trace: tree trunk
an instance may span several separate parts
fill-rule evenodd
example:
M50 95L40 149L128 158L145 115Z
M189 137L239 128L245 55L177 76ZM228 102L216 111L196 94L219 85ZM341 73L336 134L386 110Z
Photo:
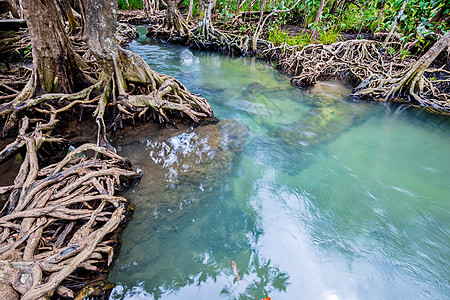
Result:
M163 110L172 111L180 111L188 116L194 121L198 121L200 117L212 116L212 110L206 100L190 93L183 85L170 76L158 74L151 69L142 57L130 51L121 48L114 37L116 25L117 0L85 0L87 27L87 43L90 50L102 66L104 74L102 78L106 83L102 97L95 113L98 126L98 145L110 147L106 137L106 128L103 117L110 95L115 99L117 91L119 100L124 102L127 107L139 108L141 116L150 108L154 109L161 116L160 120L168 120ZM131 95L127 93L129 85L142 87L150 94L140 95ZM126 114L135 115L127 110ZM126 111L124 107L120 111Z
M377 23L377 30L380 27L382 16L385 8L386 2L384 2L383 1L382 6L379 13Z
M317 13L316 16L314 23L317 25L320 20L323 9L325 5L325 0L321 0L321 4L320 5ZM317 27L314 27L312 31L311 36L313 39L317 39L319 37L319 33L318 32Z
M72 8L69 2L69 0L59 0L59 3L62 10L68 22L69 26L69 33L75 33L79 25L74 16Z
M177 7L178 3L178 1L176 0L166 0L167 8L165 20L167 26L175 27L176 26L176 22L178 18L179 15Z
M166 0L167 6L167 11L165 21L165 25L170 31L169 35L171 35L173 31L177 31L179 36L185 36L188 34L189 30L186 22L180 13L177 7L178 5L178 1L176 0Z
M397 26L398 21L401 17L403 14L405 9L408 2L408 0L404 0L403 4L397 16L391 26L390 32L389 33L382 45L382 49L384 49L392 36Z
M316 17L314 22L317 23L320 21L321 16L323 9L325 5L325 0L321 0L321 3L318 10Z
M147 21L149 21L149 13L152 14L153 12L149 2L149 0L143 0L143 8L146 15Z
M181 14L178 9L178 0L166 0L167 7L165 17L162 25L158 25L154 26L150 25L148 29L148 36L163 40L181 43L185 43L192 34L189 28L188 24Z
M80 36L84 37L86 33L86 22L87 24L86 17L84 0L78 0L79 12L81 16L81 25L80 23L81 29L79 33Z
M260 18L258 23L261 23L264 13L265 10L266 0L261 0L260 7Z
M16 18L23 19L24 17L23 9L22 4L22 0L8 0L8 4L9 3L11 8L11 12L15 19Z
M387 94L386 98L391 98L394 94L396 92L405 87L410 95L419 103L423 103L423 100L418 96L422 93L423 83L423 76L425 71L436 58L442 51L450 46L450 30L445 35L432 46L416 63L409 68L403 76L401 76L401 80L390 89Z
M330 15L334 15L337 9L339 2L339 0L335 0L332 5L330 12Z
M201 3L202 11L198 28L200 36L201 35L207 37L209 33L214 31L214 29L212 23L211 14L212 16L212 4L213 4L212 0L201 0Z
M33 48L32 52L33 60L33 74L35 82L35 91L43 90L47 92L56 92L71 93L85 87L88 83L84 78L80 66L82 63L81 58L75 53L58 14L57 9L53 0L43 0L39 1L29 0L24 0L23 5Z
M191 22L192 21L193 11L194 1L192 0L190 0L189 7L188 15L187 18L187 22Z
M434 17L432 18L430 22L434 24L441 24L443 21L448 20L449 20L450 17L448 13L446 14L444 13L448 10L450 10L450 5L443 5L445 6L441 7Z

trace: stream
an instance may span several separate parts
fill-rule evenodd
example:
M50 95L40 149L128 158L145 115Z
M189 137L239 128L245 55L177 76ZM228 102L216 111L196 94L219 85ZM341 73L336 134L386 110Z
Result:
M156 72L172 75L187 86L189 90L207 98L220 122L196 126L167 124L156 131L142 130L125 134L115 142L120 154L128 158L143 176L142 181L125 195L135 206L133 218L124 230L122 247L109 277L116 286L110 295L110 299L270 299L450 299L450 123L448 118L430 115L418 109L355 100L347 97L351 90L337 82L320 82L314 88L304 91L290 86L288 77L279 73L270 65L247 58L232 58L212 53L198 52L174 45L158 43L144 36L145 28L139 28L141 37L127 48L142 56ZM232 261L236 264L237 273L233 270Z

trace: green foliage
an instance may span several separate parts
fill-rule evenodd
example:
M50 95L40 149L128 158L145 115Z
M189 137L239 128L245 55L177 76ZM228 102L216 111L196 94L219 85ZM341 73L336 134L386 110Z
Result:
M280 30L278 26L274 26L270 28L269 27L268 40L276 46L278 46L285 43L291 46L297 45L300 46L304 46L312 43L331 44L337 42L339 38L339 32L331 28L326 30L319 30L319 39L317 40L312 39L310 34L308 32L304 31L298 35L292 36L288 36L290 35L282 30Z
M130 9L143 9L143 5L142 0L128 0L130 7ZM127 10L128 8L126 0L118 0L118 8L121 10Z
M30 57L32 53L32 45L28 46L26 50L24 50L23 55L24 53L24 57Z
M219 16L222 20L222 21L226 23L232 20L235 15L231 12L228 10L224 9L223 8L221 12L220 10Z
M321 32L319 32L320 38L320 43L325 44L331 44L337 42L339 38L339 31L335 30L332 28L329 29Z
M358 34L364 32L388 32L393 22L397 16L404 0L373 0L341 1L331 0L326 2L320 21L316 25L314 22L321 0L303 0L291 11L287 13L278 13L268 21L269 31L268 39L276 45L285 42L290 45L303 45L313 42L306 30L297 36L291 37L280 29L295 17L296 25L302 28L317 28L320 35L320 41L314 41L329 44L337 41L340 32L350 32ZM403 15L400 19L396 30L402 37L401 42L403 46L413 41L419 40L417 47L425 49L430 40L427 36L434 32L442 33L450 30L450 24L435 24L429 23L442 7L448 7L444 14L450 14L449 0L409 0ZM225 25L235 17L238 11L261 11L262 0L255 1L249 0L217 0L215 10L221 20ZM282 0L274 1L266 0L263 10L267 12L290 8L297 0ZM256 27L257 21L240 27L240 32L248 32ZM129 0L130 8L135 9L142 8L142 0ZM201 11L199 0L194 0L193 16L199 16ZM118 0L120 10L128 8L125 0ZM186 10L189 6L189 0L182 0L180 6ZM383 8L383 12L379 23L378 18ZM259 15L253 15L254 20L258 19ZM333 9L335 2L339 5Z
M294 36L289 36L288 33L278 29L278 27L272 27L269 31L268 40L272 42L275 46L279 46L283 43L285 43L291 46L297 45L302 46L304 46L313 42L310 35L306 32L302 32L301 34Z
M448 3L446 4L446 0L410 0L405 9L404 14L400 19L398 23L398 32L405 36L410 36L411 33L417 33L418 29L423 31L423 27L426 31L433 30L444 32L450 30L450 24L434 24L430 23L431 20L441 8L447 5L448 8L444 15L450 13L450 7ZM381 29L387 31L390 27L398 13L403 2L403 0L388 0L386 6L390 9L386 9L386 13L381 25Z
M201 6L199 2L199 0L194 0L193 3L193 16L199 16L201 12ZM189 10L190 1L188 0L182 0L182 1L179 6L180 9L185 9L185 10L187 14L188 8Z

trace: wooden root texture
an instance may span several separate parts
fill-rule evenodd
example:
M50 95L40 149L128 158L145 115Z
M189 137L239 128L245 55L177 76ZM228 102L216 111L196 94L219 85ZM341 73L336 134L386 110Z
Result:
M51 138L47 133L56 123L55 117L46 124L37 123L30 132L27 127L34 121L25 118L16 141L10 146L26 148L26 154L13 185L0 187L0 196L5 199L0 216L0 286L2 286L2 299L37 299L50 297L55 292L62 296L71 298L75 296L73 291L66 286L68 277L76 271L81 269L96 272L111 264L114 252L115 240L108 240L108 235L116 229L125 217L127 199L116 195L126 181L136 179L138 174L129 170L129 162L108 149L92 144L86 144L68 153L64 159L54 164L39 169L36 152L44 142L58 142L56 138Z
M271 60L278 60L277 69L292 76L291 83L302 88L306 88L315 84L317 80L336 78L348 80L357 85L351 95L380 101L396 101L438 110L442 113L450 113L450 97L448 92L450 79L450 65L446 64L437 68L429 68L438 55L449 45L450 33L448 33L420 58L414 57L402 58L400 52L385 50L398 46L393 44L383 49L381 42L370 40L352 40L336 42L330 45L316 44L311 44L304 47L283 45L262 52L263 58Z
M129 210L126 199L120 196L121 189L140 177L130 169L130 163L118 155L107 139L107 130L123 126L122 122L146 121L151 117L160 122L169 121L170 116L185 117L195 122L205 117L213 116L213 111L205 99L189 92L183 84L172 77L154 72L139 55L117 46L118 60L112 59L111 66L98 60L86 46L84 42L73 39L71 43L87 65L83 72L93 83L76 92L36 93L36 82L33 70L23 67L0 75L0 116L4 136L15 136L14 140L0 150L0 164L20 155L22 162L13 185L0 187L0 299L33 299L48 298L55 294L68 298L81 298L100 291L98 287L105 283L97 279L91 284L86 280L100 273L111 264L117 242L117 229ZM47 144L68 143L59 135L69 119L92 119L82 116L91 114L98 126L97 144L85 144L71 151L61 161L50 165L42 163L41 157L46 151Z

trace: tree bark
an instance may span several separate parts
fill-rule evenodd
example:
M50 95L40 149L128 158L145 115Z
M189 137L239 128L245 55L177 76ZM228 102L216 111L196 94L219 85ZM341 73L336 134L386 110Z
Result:
M449 14L445 14L446 10L450 10L450 5L443 5L445 6L441 7L434 17L430 20L431 23L436 24L440 24L446 20L449 20L450 18Z
M150 108L156 109L162 120L167 119L163 110L174 111L181 111L196 121L201 117L212 115L212 110L206 100L192 94L180 83L170 76L159 74L153 71L141 57L133 52L121 48L114 37L116 22L117 0L85 0L87 27L87 42L89 49L103 68L102 80L106 82L102 98L99 102L95 114L99 130L98 137L98 144L109 148L110 146L106 139L106 128L103 117L109 97L115 98L117 92L119 101L124 101L125 105L137 108L143 108L142 115ZM140 95L128 95L128 86L142 86L150 94ZM129 111L125 113L132 115Z
M410 95L419 103L423 103L423 100L418 96L421 94L423 85L423 76L425 71L436 58L442 51L450 46L450 30L445 35L432 46L418 61L411 66L401 78L401 80L390 89L387 94L386 98L391 98L394 94L396 92L405 87Z
M119 46L114 36L116 28L116 21L117 1L107 0L101 0L97 1L91 0L86 0L85 2L87 43L90 50L97 59L104 69L105 72L112 75L114 71L114 61L118 62L119 56Z
M166 0L167 7L166 18L165 17L166 26L176 26L176 22L179 16L178 7L177 9L178 1L176 0Z
M79 25L74 16L72 8L69 2L69 0L59 0L60 7L68 22L69 28L69 33L75 33Z
M204 36L207 37L210 32L214 32L214 28L213 28L211 16L212 14L212 4L213 4L212 0L201 0L201 4L202 12L200 17L200 21L197 29L199 34Z
M192 20L193 15L193 11L194 1L192 0L190 0L188 13L187 18L187 22L191 22Z
M382 16L385 8L386 2L384 2L383 1L382 6L379 13L377 23L377 30L380 27Z
M390 32L389 33L382 45L382 49L384 49L392 36L397 26L398 21L401 17L403 14L405 9L408 2L408 0L404 0L403 4L397 16L391 26Z
M325 6L325 0L321 0L321 4L320 5L317 13L316 16L314 23L317 24L320 20L324 6ZM317 39L319 37L319 33L318 32L317 27L314 27L312 31L311 35L313 39Z
M260 9L260 15L259 22L257 23L261 23L264 13L265 10L266 0L261 0Z
M23 9L22 4L22 0L8 0L9 3L11 8L11 12L14 17L14 18L18 18L23 19L24 17Z
M23 1L24 12L26 17L33 49L32 51L33 61L33 71L35 92L42 90L46 92L56 92L71 93L81 89L89 84L85 79L81 70L82 61L80 57L75 53L58 14L57 9L53 0L42 0L40 1L28 0Z
M165 26L169 31L169 38L171 38L174 31L176 31L179 36L183 37L191 33L190 32L188 26L186 22L180 13L178 9L178 0L166 0L167 6L167 11L165 19Z

